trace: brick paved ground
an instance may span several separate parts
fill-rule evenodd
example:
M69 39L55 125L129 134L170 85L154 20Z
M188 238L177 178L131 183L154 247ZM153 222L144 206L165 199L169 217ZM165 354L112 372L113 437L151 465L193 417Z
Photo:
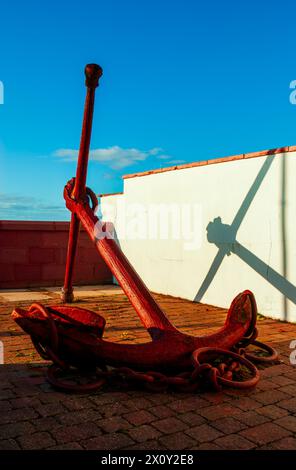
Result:
M296 366L290 365L289 358L291 351L289 347L291 340L296 338L296 326L263 318L258 321L261 339L275 346L281 354L281 363L261 370L261 380L256 389L247 391L228 390L219 394L207 392L195 394L165 393L159 394L128 388L110 389L87 395L68 395L55 391L44 381L45 364L34 351L29 338L9 319L14 302L6 302L0 309L0 338L4 343L6 364L0 366L0 449L171 449L296 449ZM97 297L80 298L77 304L100 312L107 320L105 337L111 340L129 342L142 341L149 338L123 294L109 295L103 294ZM199 304L166 296L156 295L157 299L175 325L185 332L205 334L215 330L223 324L226 311L212 306ZM55 292L50 292L47 304L58 303L58 297ZM26 300L17 305L28 305L31 301Z

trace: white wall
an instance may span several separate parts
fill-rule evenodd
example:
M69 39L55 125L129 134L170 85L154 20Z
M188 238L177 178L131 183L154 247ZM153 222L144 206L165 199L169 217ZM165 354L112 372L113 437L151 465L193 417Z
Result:
M264 315L296 322L296 186L295 182L296 168L296 151L279 154L231 161L124 179L124 194L102 198L102 214L114 223L120 246L146 284L152 291L225 307L229 306L234 296L244 289L251 289L256 296L259 312ZM198 208L195 217L200 224L198 229L201 245L193 250L186 249L184 239L150 240L140 234L136 240L130 240L124 233L125 229L120 221L123 217L123 203L127 208L136 203L143 204L142 215L148 214L149 204L178 203ZM217 217L221 217L221 224L218 220L211 227L210 242L207 237L207 225ZM206 277L215 259L214 273ZM131 218L127 216L126 226ZM110 206L114 212L111 216Z

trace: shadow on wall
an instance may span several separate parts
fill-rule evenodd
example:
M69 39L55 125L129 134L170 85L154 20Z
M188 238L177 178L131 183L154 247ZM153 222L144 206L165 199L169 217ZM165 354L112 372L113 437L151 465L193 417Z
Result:
M269 266L236 240L238 230L275 157L274 155L267 157L256 178L239 209L231 225L223 223L221 217L217 217L207 225L207 238L209 243L213 243L217 246L218 251L202 284L194 299L196 302L201 301L208 288L212 282L223 261L225 256L229 256L235 254L283 294L283 309L286 320L288 317L288 309L287 298L296 304L296 287L289 282L286 278L287 272L287 259L286 224L286 154L282 158L281 181L281 227L282 249L282 275Z

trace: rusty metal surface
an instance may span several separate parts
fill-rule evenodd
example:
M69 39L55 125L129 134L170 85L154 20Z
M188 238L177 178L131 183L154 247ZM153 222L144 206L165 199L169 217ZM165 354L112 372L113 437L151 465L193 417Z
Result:
M142 384L148 389L154 391L164 390L169 386L181 391L191 392L199 389L204 382L210 385L219 392L223 386L241 388L254 387L259 379L259 373L253 362L268 362L277 360L277 353L269 347L266 355L262 357L248 351L247 347L251 344L265 348L266 346L256 341L257 333L255 326L256 314L256 305L253 295L250 291L245 291L235 298L229 310L224 326L215 333L207 336L197 337L177 331L163 329L159 338L143 344L124 344L109 342L103 339L105 321L103 317L89 310L70 306L56 306L46 307L40 304L32 304L28 310L17 308L12 313L13 319L31 336L33 344L42 357L53 362L53 366L48 369L48 378L52 385L66 391L90 392L100 387L110 378L119 377ZM61 371L73 373L73 367L84 375L89 371L94 378L90 383L79 384L68 382L60 378ZM242 322L242 312L246 320Z
M85 75L86 79L85 83L87 88L81 137L78 159L75 183L71 197L77 200L86 200L86 185L87 169L93 117L95 94L95 90L99 84L99 80L103 72L100 66L96 64L88 64L85 68ZM76 214L72 212L69 237L64 286L62 292L62 300L65 302L73 302L74 298L72 284L74 271L74 267L78 241L80 222Z
M53 365L49 370L48 379L54 386L70 391L90 391L103 385L106 380L115 376L142 383L151 390L161 390L170 385L182 391L198 389L202 382L207 381L218 391L223 386L233 386L243 388L255 386L259 379L259 372L253 363L262 359L266 362L277 360L277 355L274 350L257 341L256 319L257 313L256 302L253 293L247 290L239 294L231 304L224 326L214 334L203 336L193 336L178 331L171 323L115 241L94 213L98 203L96 196L86 185L86 179L94 103L95 90L103 70L93 63L85 67L87 92L76 178L72 178L65 186L64 193L65 202L72 215L70 228L64 288L62 294L63 302L73 303L73 293L72 284L80 223L85 228L96 249L104 260L122 288L151 337L151 341L143 344L124 344L109 342L103 339L105 320L94 312L71 306L60 306L48 307L35 303L27 310L16 308L11 316L31 337L34 345L41 356L52 361ZM63 371L71 371L74 366L82 375L88 370L96 377L89 383L81 385L64 381L59 377ZM251 343L262 351L259 355L246 349Z

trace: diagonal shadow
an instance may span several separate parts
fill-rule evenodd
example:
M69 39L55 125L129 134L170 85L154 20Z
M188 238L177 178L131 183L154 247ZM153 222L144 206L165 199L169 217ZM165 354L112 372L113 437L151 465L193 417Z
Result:
M296 305L296 287L292 284L283 276L277 272L273 269L251 252L245 247L240 244L241 243L236 242L233 246L231 251L238 256L251 267L266 280L283 294L285 299L289 299ZM286 316L287 309L285 313Z
M208 236L209 242L216 243L219 249L204 280L197 293L194 299L194 301L200 302L214 278L223 261L225 256L230 254L229 249L229 243L235 243L237 232L247 212L271 165L276 155L267 156L260 170L233 220L232 224L227 226L228 228L228 242L226 245L219 237L219 244L215 241L211 241ZM211 225L211 224L216 222L212 222L208 225L208 229ZM221 222L221 218L219 218Z
M277 272L236 240L235 240L232 226L227 224L223 224L221 218L218 217L208 225L208 239L210 243L215 243L219 250L216 259L220 252L220 256L230 255L232 253L236 255L251 267L259 274L283 294L285 298L290 300L296 304L296 287L291 283L282 275Z
M281 187L282 187L281 204L282 263L283 275L281 275L236 240L237 232L246 213L267 171L271 164L270 157L266 160L231 225L222 223L221 217L214 218L214 221L209 223L207 227L207 237L209 242L216 244L219 250L196 297L203 294L213 279L223 260L226 255L235 254L246 263L267 281L283 294L285 319L287 320L288 312L288 307L287 298L296 305L296 287L286 279L287 271L286 223L286 160L284 154L282 162ZM265 165L269 161L269 166Z

